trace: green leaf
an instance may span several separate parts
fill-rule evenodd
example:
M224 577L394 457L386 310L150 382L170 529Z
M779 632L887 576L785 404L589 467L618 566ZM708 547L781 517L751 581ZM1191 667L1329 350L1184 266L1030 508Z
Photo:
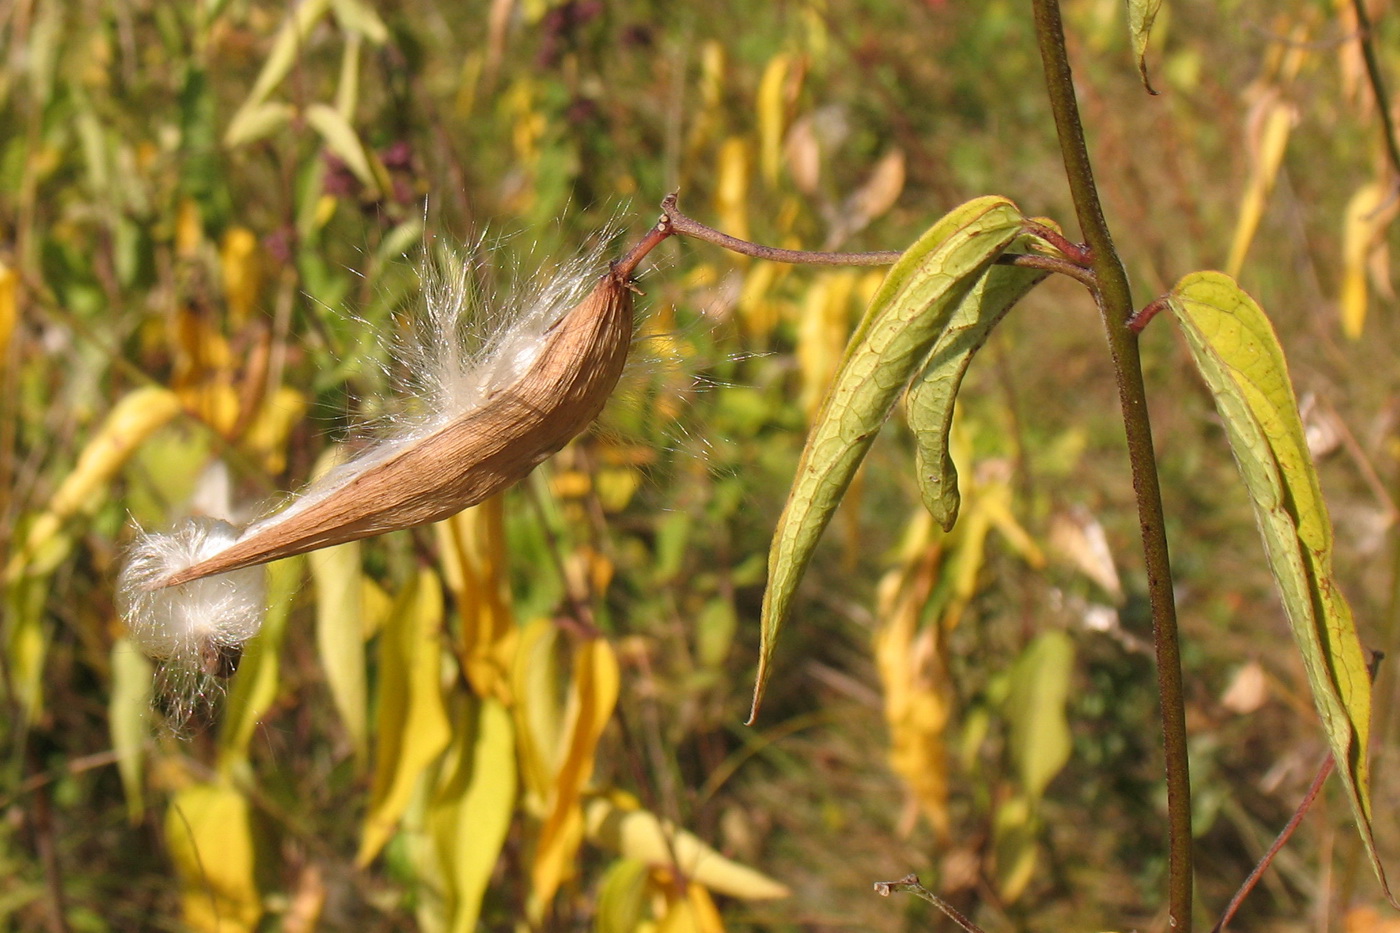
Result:
M1074 662L1074 647L1071 638L1062 631L1049 631L1037 637L1018 657L1013 667L1005 709L1010 729L1008 749L1015 763L1023 789L1033 807L1050 782L1068 762L1073 744L1066 713Z
M446 890L446 929L452 933L467 933L477 928L483 898L506 838L514 811L518 785L514 728L510 712L496 699L471 700L469 709L459 711L452 741L444 758L444 775L429 807L427 823L442 865Z
M1255 509L1270 564L1305 665L1313 695L1362 838L1382 887L1391 896L1372 836L1368 752L1372 684L1350 609L1333 576L1332 528L1306 441L1284 358L1271 324L1254 300L1229 277L1219 272L1197 272L1184 277L1166 298L1181 325L1198 368L1211 391Z
M296 6L280 28L253 88L231 120L225 136L225 143L233 147L261 135L250 132L250 125L264 123L266 118L254 118L254 114L261 110L272 92L290 72L303 51L312 28L330 10L331 0L308 0Z
M1152 28L1161 6L1163 0L1128 0L1128 16L1131 42L1144 88L1152 95L1158 94L1151 86L1146 65L1146 50Z
M975 285L959 305L906 396L907 419L916 441L916 469L923 502L945 531L952 529L961 503L956 468L949 451L949 437L956 398L971 359L1012 306L1048 275L1045 271L1007 266L993 266Z
M131 825L138 825L145 814L144 783L143 777L146 746L151 736L150 712L153 665L128 638L119 638L114 642L111 652L112 678L111 696L108 705L109 727Z
M817 543L882 423L968 293L996 259L1021 232L1023 217L1014 204L1003 198L990 196L972 200L949 213L924 234L891 268L849 344L808 439L770 551L768 581L762 613L759 667L750 722L759 708L769 673L774 642Z

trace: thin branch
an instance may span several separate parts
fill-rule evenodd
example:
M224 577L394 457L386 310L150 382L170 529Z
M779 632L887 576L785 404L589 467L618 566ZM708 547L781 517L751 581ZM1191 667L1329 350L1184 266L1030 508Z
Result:
M1098 196L1078 108L1058 0L1033 0L1035 25L1061 151L1080 226L1092 256L1092 264L1099 288L1097 297L1113 359L1138 510L1152 616L1162 722L1168 809L1168 909L1174 933L1191 933L1193 879L1190 789L1184 693L1179 641L1164 513L1136 332L1126 326L1132 316L1133 304L1126 272L1114 246Z
M1232 919L1244 900L1252 891L1284 845L1288 842L1321 791L1327 778L1334 771L1335 759L1329 754L1320 767L1312 783L1295 812L1278 836L1234 895L1220 919L1212 929L1211 933L1221 933Z
M901 891L913 894L931 903L967 933L984 933L979 927L950 904L939 897L921 884L917 875L912 873L897 881L874 883L874 890L882 896L887 897L894 891Z
M1374 48L1373 28L1363 0L1353 0L1352 4L1358 24L1358 37L1371 89L1376 101L1387 152L1393 171L1400 177L1400 142L1397 142L1396 130L1391 117L1390 103Z
M852 266L877 266L893 264L902 255L901 251L855 252L826 252L782 249L754 243L725 234L689 217L677 208L677 195L673 193L662 201L662 224L668 224L673 232L705 241L737 253L760 259L791 264Z
M1038 269L1065 275L1081 283L1093 293L1097 294L1097 281L1092 270L1086 269L1069 261L1054 257L1035 254L1025 254L1005 253L997 258L996 264Z

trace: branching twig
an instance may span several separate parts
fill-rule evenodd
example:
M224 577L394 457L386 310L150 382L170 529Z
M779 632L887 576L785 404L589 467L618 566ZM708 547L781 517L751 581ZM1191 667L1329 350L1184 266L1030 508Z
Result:
M874 890L882 896L888 897L893 891L902 891L913 894L931 903L967 933L984 933L977 925L947 902L940 898L921 884L917 875L912 873L897 881L874 883Z

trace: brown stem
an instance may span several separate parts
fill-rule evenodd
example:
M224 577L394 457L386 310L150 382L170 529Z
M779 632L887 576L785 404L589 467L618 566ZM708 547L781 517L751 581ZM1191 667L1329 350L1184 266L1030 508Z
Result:
M931 903L963 930L967 933L984 933L981 929L972 921L947 902L922 885L917 875L912 873L897 881L874 883L874 891L884 897L888 897L893 891L901 891L913 894Z
M1232 919L1246 897L1250 894L1274 859L1293 834L1319 794L1335 766L1335 759L1329 754L1320 767L1312 783L1295 812L1278 836L1234 895L1222 916L1212 929L1211 933L1221 933Z
M826 252L782 249L754 243L725 234L693 219L681 212L677 206L677 195L672 193L662 201L662 224L668 224L673 232L705 241L737 253L765 260L792 264L854 266L876 266L893 264L903 254L899 251L857 252Z
M1092 270L1084 268L1071 262L1054 257L1032 254L1019 254L1007 253L997 257L996 264L1038 269L1062 274L1074 279L1084 285L1093 294L1097 294L1097 281Z
M1393 171L1400 177L1400 147L1391 115L1389 99L1382 77L1378 60L1374 50L1373 29L1363 0L1353 0L1352 4L1358 24L1358 38L1366 68L1369 84L1376 101L1387 153Z
M1099 287L1097 298L1113 359L1138 510L1152 616L1162 722L1168 811L1168 907L1171 927L1177 933L1190 933L1192 922L1193 867L1189 767L1181 659L1165 521L1136 332L1126 326L1134 309L1125 269L1117 253L1099 199L1077 104L1058 0L1033 0L1036 31L1067 179L1083 235L1092 253L1093 267Z

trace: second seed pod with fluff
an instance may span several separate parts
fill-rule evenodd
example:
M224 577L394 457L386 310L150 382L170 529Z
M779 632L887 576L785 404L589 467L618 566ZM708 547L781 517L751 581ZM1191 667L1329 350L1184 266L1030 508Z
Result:
M422 412L383 436L363 453L309 485L284 508L241 529L206 519L188 519L170 532L139 535L118 581L122 613L135 643L170 665L226 675L245 641L258 631L263 613L262 574L246 568L291 555L446 518L514 484L589 425L600 412L622 374L633 334L633 288L630 277L638 262L665 234L658 229L599 277L596 254L569 265L514 298L514 306L496 314L498 329L471 347L464 339L473 309L466 272L424 284L425 317L401 358L421 396Z

